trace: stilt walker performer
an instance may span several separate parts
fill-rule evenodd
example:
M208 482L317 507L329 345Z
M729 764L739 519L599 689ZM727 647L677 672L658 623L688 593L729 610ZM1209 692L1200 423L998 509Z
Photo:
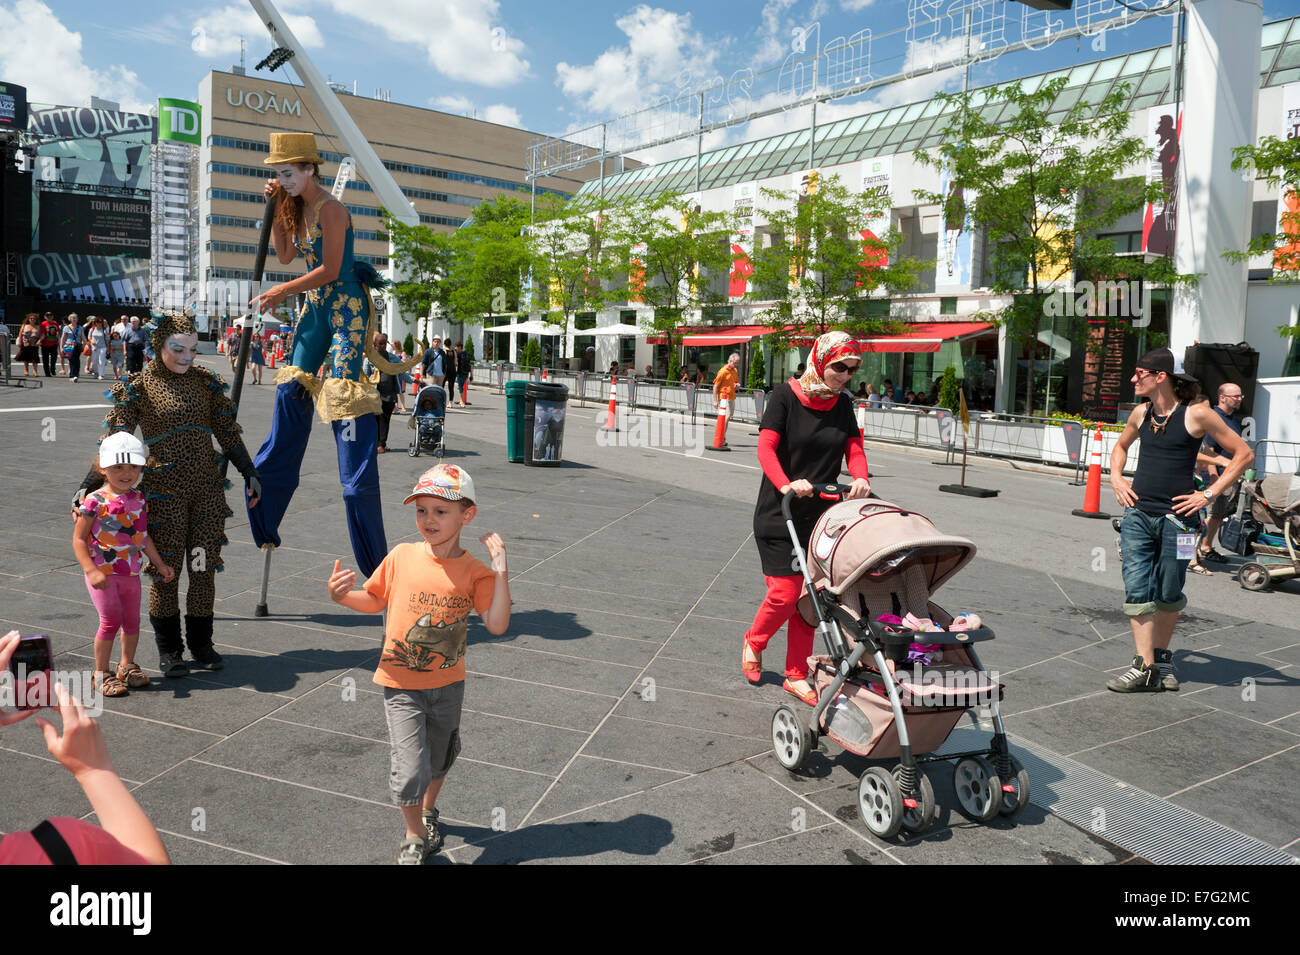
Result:
M272 240L279 261L287 265L300 253L310 269L306 275L261 293L250 301L256 312L271 312L291 294L306 293L294 339L292 358L277 372L274 412L270 433L253 461L264 486L262 502L248 513L255 543L263 548L280 546L279 527L299 483L299 471L309 437L313 399L321 419L333 427L351 545L360 573L368 577L388 554L382 518L377 465L377 418L382 406L375 388L362 377L362 355L387 374L402 374L415 364L393 364L372 348L375 314L370 289L383 287L384 281L369 264L354 259L352 226L348 210L320 186L320 157L311 133L272 133L270 155L264 162L276 173L263 192L278 201ZM315 373L327 361L331 376L322 381Z
M143 571L153 578L148 609L159 653L161 670L166 677L184 677L190 670L184 661L178 587L182 567L188 574L184 639L197 666L212 670L222 669L223 660L213 647L214 577L222 568L221 546L228 542L224 532L225 521L232 513L226 502L221 463L212 443L215 437L226 457L244 477L249 508L255 511L261 489L258 476L240 436L235 404L226 393L227 384L215 373L194 363L198 338L192 320L179 314L155 318L152 339L155 358L104 394L115 403L104 422L109 432L134 432L138 425L150 455L141 484L148 506L148 531L163 562L177 572L167 583L150 561ZM102 482L94 471L83 484L73 504Z

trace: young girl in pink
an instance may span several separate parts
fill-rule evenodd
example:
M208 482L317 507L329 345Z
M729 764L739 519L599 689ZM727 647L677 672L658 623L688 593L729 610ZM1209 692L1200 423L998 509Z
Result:
M108 697L126 696L128 687L145 687L150 681L133 659L139 641L142 555L147 556L166 582L174 578L174 570L163 563L147 532L147 507L143 493L136 488L146 461L145 445L131 433L117 432L104 439L99 448L99 469L106 483L99 489L87 494L78 508L73 541L74 552L85 573L87 587L101 620L94 644L95 671L94 686ZM113 641L119 628L122 632L121 661L115 673L109 669Z

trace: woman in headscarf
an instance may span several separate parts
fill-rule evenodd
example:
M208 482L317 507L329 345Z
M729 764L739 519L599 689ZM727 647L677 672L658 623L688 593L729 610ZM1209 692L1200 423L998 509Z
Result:
M859 346L844 332L830 332L817 338L805 373L778 386L770 396L761 424L758 457L764 473L754 513L754 532L768 592L745 636L742 657L743 674L753 685L761 682L761 654L782 624L788 624L784 689L812 706L817 698L808 683L807 660L812 651L813 630L795 611L803 583L781 509L782 498L791 489L797 495L790 508L800 541L805 550L816 520L832 504L814 493L813 485L839 482L842 462L847 461L852 483L847 496L852 499L870 495L867 463L847 386L861 362Z

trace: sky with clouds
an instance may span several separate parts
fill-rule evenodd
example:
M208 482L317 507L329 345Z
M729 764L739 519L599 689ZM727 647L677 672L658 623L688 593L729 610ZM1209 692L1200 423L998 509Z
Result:
M777 82L783 64L799 45L809 52L870 29L873 76L918 69L962 47L961 30L943 13L960 0L762 0L745 5L701 0L681 4L498 0L279 0L277 6L322 73L367 95L384 88L394 101L435 108L553 135L617 116L751 69L755 75L751 102L776 103L789 92ZM0 79L27 86L32 102L81 105L93 94L145 112L159 96L192 98L208 69L227 69L239 61L241 36L246 42L248 71L270 50L270 39L244 0L0 0ZM1159 17L1101 38L1062 39L1041 52L1010 53L972 67L970 80L978 85L1170 42L1171 18ZM939 89L960 88L961 71L916 76L852 102L833 102L819 108L819 121L866 111L866 106L925 100ZM1018 36L1022 16L1037 31L1054 17L1071 27L1077 17L1099 17L1114 9L1113 0L1076 0L1074 13L1061 17L1000 0L994 6L1008 11L1007 40ZM711 137L709 146L807 124L806 116L787 111ZM1265 21L1300 14L1300 0L1264 0ZM657 159L682 151L666 146L640 158ZM908 23L909 9L941 18ZM851 73L863 65L841 61ZM1141 6L1164 0L1129 0Z

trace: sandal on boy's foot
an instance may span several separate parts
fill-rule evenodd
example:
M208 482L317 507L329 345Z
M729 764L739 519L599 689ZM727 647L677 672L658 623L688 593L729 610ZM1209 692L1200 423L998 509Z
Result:
M150 682L149 678L137 664L123 662L117 668L116 675L118 680L130 688L139 688L148 686Z
M119 697L128 695L128 688L111 671L97 671L94 676L92 684L93 688L101 692L104 697Z
M788 678L783 681L783 689L787 692L793 695L804 703L810 706L816 706L818 699L816 691L811 688L805 693L796 690L792 682Z
M407 837L401 844L397 860L397 865L422 865L425 857L425 840L415 837Z
M439 813L436 808L432 810L422 810L421 815L426 834L426 855L430 856L438 853L443 844L443 838L438 826Z
M742 672L748 682L753 685L761 684L762 675L762 654L750 644L747 636L743 639L742 648ZM756 657L751 661L746 660L744 652L746 648Z

